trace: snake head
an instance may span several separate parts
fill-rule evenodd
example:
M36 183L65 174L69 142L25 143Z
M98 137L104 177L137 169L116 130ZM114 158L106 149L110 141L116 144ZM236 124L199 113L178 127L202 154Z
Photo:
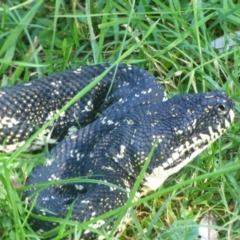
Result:
M161 120L160 134L155 134L153 141L157 142L155 151L149 167L149 171L146 175L144 184L148 190L156 190L164 181L169 176L177 172L192 160L212 143L218 139L227 129L233 121L234 117L234 105L232 101L224 92L216 90L205 94L201 93L197 94L178 95L167 101L162 104L161 108L167 110L162 113Z

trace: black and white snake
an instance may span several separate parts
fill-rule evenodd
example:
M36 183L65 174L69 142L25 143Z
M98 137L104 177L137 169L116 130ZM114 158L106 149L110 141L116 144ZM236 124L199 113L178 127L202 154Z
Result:
M167 177L178 171L226 131L234 117L233 102L221 91L213 91L205 94L179 95L167 100L164 94L164 89L156 79L146 71L134 66L120 64L111 69L96 86L83 97L70 106L53 124L39 134L37 138L25 147L25 151L32 151L42 149L46 144L55 145L47 155L44 164L37 166L29 177L27 182L32 188L25 191L24 195L30 209L34 203L33 212L38 215L65 218L72 207L71 220L83 222L124 205L133 186L154 144L156 145L139 192L139 197L157 189ZM1 88L0 95L0 151L11 152L25 144L27 139L54 116L70 99L112 65L106 64L100 64L93 66L85 66L63 72L25 84ZM54 228L56 223L31 218L30 223L33 229L42 232ZM80 181L56 184L40 189L33 186L41 183L81 177L95 180L95 182L84 182ZM89 227L96 228L104 228L106 232L110 231L113 222L108 222L105 227L106 218ZM82 239L96 239L96 234L86 229L82 234ZM96 183L97 180L117 185L115 187L104 184Z

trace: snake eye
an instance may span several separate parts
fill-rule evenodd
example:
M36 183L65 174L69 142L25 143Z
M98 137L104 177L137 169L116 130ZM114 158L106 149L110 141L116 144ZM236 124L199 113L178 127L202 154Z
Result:
M220 104L216 106L216 108L217 112L221 115L226 114L227 110L226 112L226 108L224 104Z

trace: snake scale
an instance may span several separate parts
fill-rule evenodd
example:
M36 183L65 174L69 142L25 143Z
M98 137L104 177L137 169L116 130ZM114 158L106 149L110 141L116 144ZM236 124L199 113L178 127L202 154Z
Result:
M50 216L60 219L65 218L71 209L72 213L70 219L81 223L124 205L154 144L156 145L138 194L141 196L158 189L167 177L178 171L223 134L233 120L234 116L233 103L224 92L216 90L208 93L177 95L170 99L166 99L163 88L156 78L146 71L135 66L120 64L115 67L107 63L90 66L83 66L76 69L66 71L31 82L10 87L2 87L0 93L0 151L10 152L14 151L21 146L42 126L82 89L94 80L107 69L111 68L99 83L83 97L70 106L52 125L39 134L37 138L25 147L25 151L33 151L41 149L47 144L54 145L48 153L43 164L36 167L28 178L27 184L32 187L24 192L24 197L35 215ZM91 229L103 229L107 234L111 229L114 222L104 219L90 225L90 230L83 230L81 239L96 239L96 234ZM41 220L37 218L31 217L29 222L33 229L40 233L58 226L55 222ZM90 180L55 184L42 188L36 188L37 184L80 177ZM99 183L95 180L113 184L117 187ZM123 230L120 226L116 234ZM99 239L105 238L98 235Z

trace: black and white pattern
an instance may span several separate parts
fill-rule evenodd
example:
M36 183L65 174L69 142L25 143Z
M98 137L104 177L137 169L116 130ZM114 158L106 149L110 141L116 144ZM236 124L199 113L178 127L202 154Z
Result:
M155 190L172 174L177 172L226 131L234 117L233 104L226 94L220 91L215 91L204 94L179 95L167 100L163 88L157 80L146 71L134 66L121 64L110 70L104 78L89 92L66 111L48 128L37 137L25 150L30 151L43 148L46 143L56 145L49 153L46 158L45 164L38 166L29 177L27 185L33 185L32 189L25 192L24 197L28 199L30 207L36 197L33 193L38 193L33 212L39 215L64 218L73 205L72 221L83 222L124 205L133 186L153 146L157 145L139 192L139 197ZM13 87L2 88L0 94L0 151L12 152L25 143L27 139L43 125L74 96L108 68L110 64L100 64L93 66L84 66L74 70L70 70L25 84L21 84ZM117 187L94 183L77 181L73 183L59 184L48 187L40 191L34 188L35 184L80 177L97 180L113 184ZM31 226L37 231L41 232L54 228L56 224L31 218ZM107 232L111 230L112 222L104 226L107 220L101 220L89 227L96 228L104 227ZM83 234L82 239L95 239L96 235L87 230Z

